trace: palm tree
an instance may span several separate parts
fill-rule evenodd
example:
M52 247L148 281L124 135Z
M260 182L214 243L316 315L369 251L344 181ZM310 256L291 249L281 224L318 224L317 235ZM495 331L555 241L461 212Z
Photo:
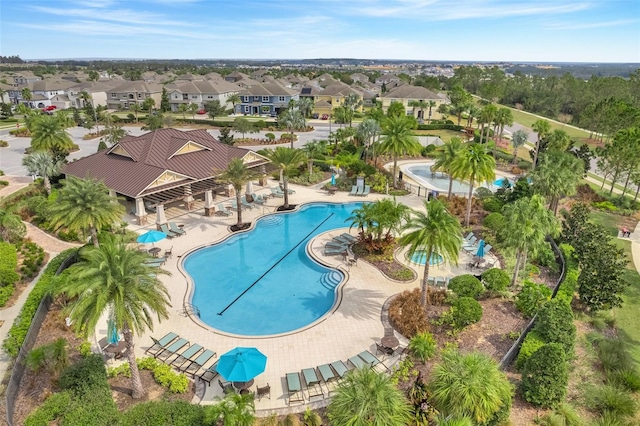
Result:
M562 196L569 196L574 195L584 172L584 164L581 160L570 153L555 150L551 150L540 155L538 168L530 174L533 185L534 192L546 197L549 202L549 207L556 216L557 212L559 201Z
M432 398L435 406L442 415L459 417L470 416L476 425L496 424L497 417L508 416L514 389L505 375L499 370L496 362L489 357L479 352L464 354L454 350L448 350L443 356L442 361L432 369L432 379L429 386L432 392Z
M516 283L520 268L525 268L529 251L535 253L546 244L545 238L549 235L555 235L558 231L558 222L551 211L546 208L543 196L535 194L531 198L525 197L504 206L503 211L505 220L502 235L506 236L503 245L516 251L516 262L512 278L511 285Z
M533 123L532 128L537 134L536 146L535 146L533 163L532 170L535 170L537 163L538 155L540 147L540 141L550 133L551 127L550 123L546 120L540 119Z
M95 247L99 247L97 232L103 227L108 226L120 220L125 212L124 206L111 197L106 186L101 182L91 179L80 179L69 175L62 184L56 203L50 207L50 223L57 228L64 226L70 230L84 232L88 230Z
M363 238L366 238L366 232L371 232L374 225L374 203L363 203L360 207L353 210L351 215L344 222L350 222L349 232L355 226L358 230L358 231Z
M152 111L156 104L155 99L151 98L147 98L143 101L142 108L148 110L149 115L151 115Z
M278 124L281 126L286 128L291 135L291 144L290 148L293 149L294 145L294 130L300 130L304 128L305 122L304 118L302 114L299 110L287 109L278 117Z
M450 199L452 194L452 188L454 177L452 169L452 166L464 146L461 139L457 137L452 137L451 140L439 148L435 163L432 167L432 171L442 171L449 175L448 199Z
M309 118L314 107L314 103L313 98L309 97L301 97L295 103L295 107L300 111L304 118Z
M136 121L137 124L138 122L138 112L141 111L141 105L136 102L129 104L129 109L134 112Z
M483 143L483 139L486 144L489 140L489 132L492 121L493 122L497 112L497 107L492 104L488 104L480 111L480 115L478 121L482 123L480 138L480 143ZM485 128L485 123L486 125L486 131Z
M350 127L352 127L352 123L354 116L355 112L362 104L362 100L360 96L354 93L350 93L350 94L346 96L343 105L347 113L347 117L346 117Z
M479 108L473 105L469 105L467 109L468 116L467 119L467 127L472 127L474 118L478 116L479 112Z
M194 119L196 113L199 109L198 105L194 103L190 103L188 109L188 110L192 115L192 119Z
M232 105L232 110L235 115L235 108L236 104L241 103L241 99L239 95L236 93L232 93L227 99L227 103L231 103Z
M308 143L302 147L302 151L306 154L307 158L307 162L309 177L309 181L311 181L313 169L314 160L322 160L327 152L326 141L317 141L313 141Z
M51 192L51 188L50 177L57 176L61 173L63 163L60 159L56 159L49 151L36 151L24 157L22 163L27 169L30 174L42 176L44 188L47 195Z
M178 110L181 114L182 113L183 118L183 122L186 121L186 113L189 109L189 105L184 103L178 106Z
M516 164L518 148L526 143L528 138L528 133L521 129L513 131L511 144L514 149L513 164Z
M237 215L237 228L241 228L243 224L242 219L242 212L241 193L244 185L249 181L253 179L256 175L254 171L247 168L244 162L239 158L233 158L229 163L226 170L216 178L220 180L231 184L235 190L236 195Z
M279 170L282 177L284 197L284 201L283 210L289 210L288 176L291 172L298 167L301 163L305 161L305 156L303 151L291 148L278 147L274 150L270 150L265 153L267 157L276 167Z
M105 114L105 127L104 134L101 138L101 141L103 141L110 146L112 146L119 142L128 132L122 128L123 127L114 121L114 117L110 114Z
M26 87L21 90L22 99L27 103L30 108L32 106L29 104L32 98L32 94L31 90L27 87Z
M234 393L229 393L224 396L219 403L208 405L205 409L204 413L205 424L220 424L224 426L253 426L255 424L255 411L254 396L251 392L245 395Z
M415 136L413 136L413 126L416 120L410 120L405 116L393 116L385 119L383 127L383 137L380 148L381 152L393 155L393 187L397 188L397 160L399 156L407 154L412 155L416 155L420 153L422 147Z
M425 108L429 107L429 103L423 100L413 100L415 101L410 101L408 105L414 108L418 108L419 110L418 118L423 121L424 121L424 115L423 113Z
M42 150L49 151L55 154L60 153L67 153L72 149L74 145L71 138L65 129L64 124L57 116L43 115L39 115L33 117L28 126L32 136L31 142L31 146L34 151Z
M444 204L435 198L429 202L423 202L426 212L414 211L409 221L403 229L410 232L402 236L399 241L400 246L409 246L408 256L413 256L417 250L424 250L426 254L423 279L421 285L421 305L426 308L428 301L428 280L431 255L439 254L445 262L457 264L459 254L462 244L462 232L459 221L448 212Z
M427 102L429 110L428 111L428 124L432 123L431 122L432 112L432 108L436 106L436 102L437 101L431 100Z
M64 294L70 298L75 298L68 307L70 316L77 330L86 336L94 334L96 327L106 313L124 337L127 359L131 370L132 398L137 399L143 396L144 392L135 356L133 334L141 335L148 329L153 329L153 315L157 316L158 321L168 318L167 308L171 306L167 289L157 277L159 273L168 274L165 270L147 265L148 255L140 251L128 249L126 242L112 238L105 241L101 248L89 247L80 250L81 261L68 268L68 278L57 290L57 294Z
M355 369L341 381L327 409L327 415L332 424L338 425L361 426L403 426L409 424L411 417L411 411L409 403L403 394L392 382L390 376L383 373L379 373L370 368Z
M495 118L495 122L498 126L498 140L502 141L502 137L504 132L504 127L513 125L514 120L513 115L511 109L504 107L502 107L497 110Z
M357 133L364 142L368 149L368 147L373 145L375 137L379 135L381 131L380 125L376 119L368 118L361 122L357 129ZM366 159L366 154L367 150L365 150L365 161Z
M472 143L463 149L452 165L451 169L456 177L469 181L469 189L467 207L465 218L465 226L469 226L474 185L479 182L492 181L495 179L495 171L496 163L494 158L486 153L486 149L484 145Z

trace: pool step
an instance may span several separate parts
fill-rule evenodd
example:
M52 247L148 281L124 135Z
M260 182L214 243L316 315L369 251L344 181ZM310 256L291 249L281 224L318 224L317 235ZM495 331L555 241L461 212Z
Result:
M340 272L336 271L332 271L324 274L321 276L320 281L323 287L332 290L338 285L339 285L343 278L343 276Z
M266 226L272 227L280 225L284 221L284 217L280 215L268 215L260 220L260 223Z

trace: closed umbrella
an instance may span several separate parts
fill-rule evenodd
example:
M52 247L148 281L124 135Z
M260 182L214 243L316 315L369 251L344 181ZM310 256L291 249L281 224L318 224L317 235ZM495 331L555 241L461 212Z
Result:
M246 185L246 194L248 195L253 194L254 190L253 191L253 186L252 181L248 181Z
M331 186L335 186L336 183L335 174L332 173L331 182Z
M107 342L110 344L116 344L120 341L120 337L118 333L115 322L113 319L109 319L108 321Z
M154 243L162 240L166 238L166 234L162 232L154 230L150 230L143 234L138 237L137 240L138 243Z
M484 240L480 240L476 254L476 256L481 257L481 258L484 257L484 252L485 242Z
M223 376L227 380L233 382L248 382L264 371L266 366L267 357L255 348L237 347L221 356L216 367L217 372Z

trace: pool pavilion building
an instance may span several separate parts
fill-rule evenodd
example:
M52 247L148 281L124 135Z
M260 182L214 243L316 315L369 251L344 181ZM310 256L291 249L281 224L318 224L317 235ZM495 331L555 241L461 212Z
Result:
M223 173L232 159L239 158L250 168L264 171L264 167L269 160L253 151L220 143L205 130L182 131L170 128L156 130L139 136L127 136L118 143L109 148L67 164L64 169L64 174L81 178L93 178L104 182L113 196L122 196L135 203L131 213L136 216L139 224L146 224L148 220L147 212L155 211L157 227L166 223L165 208L167 204L181 202L187 210L193 210L195 205L195 197L204 195L205 215L211 215L215 212L214 199L217 192L232 196L233 188L229 185L219 181L216 177Z

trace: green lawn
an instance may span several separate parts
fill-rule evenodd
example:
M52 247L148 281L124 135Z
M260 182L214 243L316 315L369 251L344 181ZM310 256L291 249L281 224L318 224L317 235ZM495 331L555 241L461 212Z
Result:
M417 130L413 133L418 136L435 136L439 137L445 142L450 141L452 137L461 137L465 135L462 132L450 130Z

